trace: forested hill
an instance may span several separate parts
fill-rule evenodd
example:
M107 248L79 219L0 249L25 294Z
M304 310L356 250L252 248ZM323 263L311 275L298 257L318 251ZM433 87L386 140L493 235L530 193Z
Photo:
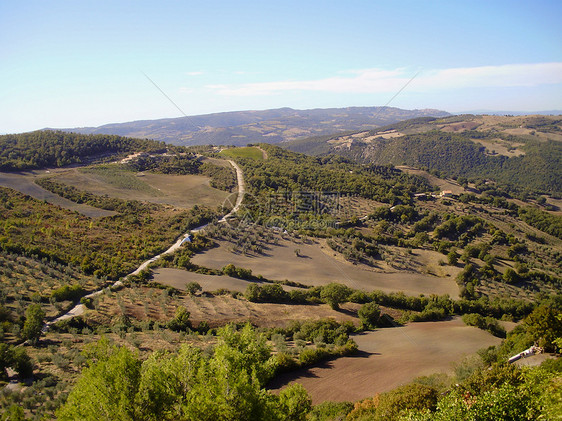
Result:
M446 112L432 109L408 110L390 107L350 107L342 108L300 110L285 108L258 111L239 111L166 119L138 121L105 125L98 127L90 127L67 129L70 131L88 134L112 134L142 138L150 138L178 145L202 145L206 144L243 146L249 143L276 143L313 136L331 134L348 130L366 130L408 119L427 116L442 117L450 115Z
M59 167L75 163L82 162L91 158L111 154L123 154L141 151L149 151L166 150L166 145L162 142L129 138L113 135L88 135L58 131L37 131L26 133L0 136L0 171L14 171L47 167Z
M562 121L560 117L546 116L501 117L497 116L455 116L442 119L423 118L401 122L376 130L321 137L286 143L286 147L292 150L317 155L336 153L362 163L408 165L432 171L438 171L450 177L464 177L476 179L490 179L519 190L530 190L558 194L562 193Z

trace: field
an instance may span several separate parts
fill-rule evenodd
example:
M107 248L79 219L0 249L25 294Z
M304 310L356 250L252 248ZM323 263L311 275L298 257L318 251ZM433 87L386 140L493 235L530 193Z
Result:
M294 382L300 383L307 389L315 404L325 401L354 401L373 396L378 393L390 390L400 385L407 383L417 377L428 375L438 372L451 372L454 362L459 362L464 356L475 353L478 349L501 343L499 339L479 329L467 326L458 317L448 321L413 323L401 327L387 328L354 336L360 352L354 356L341 358L307 369L303 369L282 375L275 380L271 387L277 389Z
M95 324L111 325L124 316L131 320L135 320L140 323L144 321L154 320L164 324L172 318L178 306L185 306L190 313L190 321L195 328L203 321L207 322L211 327L222 326L230 322L249 322L261 327L284 327L292 320L304 320L326 318L331 318L340 321L351 321L356 325L358 321L356 314L359 305L351 303L342 305L343 311L334 311L327 304L315 305L294 305L288 304L254 303L248 301L243 298L237 299L229 295L210 295L206 294L193 296L185 295L170 297L165 290L141 287L142 288L129 288L113 293L105 293L97 297L94 302L95 309L87 311L83 317ZM394 311L393 315L397 316L400 312Z
M270 244L263 254L251 255L231 252L231 248L227 242L220 242L221 246L196 255L191 259L195 264L216 269L220 269L230 263L236 266L252 270L255 275L261 275L269 279L294 281L313 286L326 284L330 282L340 282L353 288L367 290L381 290L385 292L402 291L408 295L431 294L448 294L452 297L458 297L458 287L452 278L442 278L412 271L377 272L364 265L355 265L342 259L326 245L319 241L310 244L296 243L289 240L281 240L276 244ZM295 254L295 249L299 249L299 257Z
M34 177L34 173L0 173L0 186L11 188L39 200L43 200L54 205L77 212L89 217L95 218L115 215L115 212L96 208L85 204L78 204L48 191L37 185L33 181ZM45 170L40 173L45 174Z
M59 182L79 188L97 195L107 195L128 200L138 200L170 205L181 208L190 208L196 204L215 207L221 204L228 194L210 186L210 178L199 175L171 175L152 173L136 173L106 166L95 168L73 169L58 173L55 180Z
M238 148L224 149L220 152L220 156L221 155L233 158L249 158L259 160L263 160L264 158L263 152L260 148L256 147L240 147Z

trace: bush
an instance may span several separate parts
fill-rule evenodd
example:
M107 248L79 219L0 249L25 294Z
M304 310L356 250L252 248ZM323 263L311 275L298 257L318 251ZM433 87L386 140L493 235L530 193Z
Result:
M195 295L198 292L202 291L202 288L199 283L195 282L190 282L186 285L185 289L187 293L191 295Z
M362 324L365 329L370 329L375 328L378 324L381 314L379 305L373 302L371 302L362 305L358 312L358 316Z
M322 348L306 348L299 354L299 360L302 365L311 365L324 359L330 357L330 353L326 349Z
M308 415L308 420L313 421L322 421L341 420L345 419L346 415L353 409L353 403L349 402L332 402L328 401L314 406L311 411Z
M332 309L337 310L339 309L339 304L347 301L352 292L350 288L344 285L336 283L330 283L322 288L320 295L321 299L325 302L329 304Z
M290 294L283 289L281 285L277 284L270 284L261 286L252 282L247 288L244 294L245 298L249 301L254 302L263 302L280 303L289 301Z
M79 284L71 285L65 285L55 290L51 294L51 298L58 302L67 300L74 301L78 299L84 295L85 291Z
M435 410L438 399L438 393L436 389L425 385L412 383L397 388L389 392L381 394L379 400L379 404L376 410L376 420L396 420L401 414L407 410Z
M475 326L481 329L489 331L493 335L502 338L506 338L506 333L505 329L501 326L497 320L491 317L484 317L479 314L475 313L470 313L462 316L463 322L469 326Z
M188 331L191 327L191 322L189 321L190 313L185 307L178 307L175 313L175 317L167 323L167 327L172 330L177 331Z

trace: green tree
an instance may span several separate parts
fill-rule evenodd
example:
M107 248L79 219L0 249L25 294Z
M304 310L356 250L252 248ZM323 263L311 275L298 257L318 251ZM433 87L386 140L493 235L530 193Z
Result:
M455 266L458 262L459 257L456 251L457 250L452 250L447 254L448 262L449 264Z
M39 304L32 304L26 309L25 316L25 321L23 326L22 335L23 338L33 343L37 341L41 335L45 313Z
M362 305L358 312L358 316L364 328L369 329L375 328L380 320L381 312L379 305L374 302L370 302Z
M90 355L93 359L90 366L84 369L68 397L66 404L57 413L57 420L87 420L97 421L101 419L131 421L139 419L137 406L135 404L135 396L139 387L141 371L141 362L128 348L111 347L106 343L100 343Z
M168 328L175 331L188 331L191 327L191 323L189 319L190 313L186 307L181 306L176 309L175 317L168 322L167 325Z
M322 300L330 305L331 309L338 310L339 308L339 304L346 302L351 294L351 290L346 286L341 284L335 283L330 283L322 288L320 295Z
M556 351L556 344L562 336L562 321L560 317L561 312L546 305L542 305L533 310L525 320L525 326L532 339L537 342L547 350L552 351Z
M503 275L503 279L506 283L511 284L513 284L519 281L520 277L519 276L515 270L511 268L507 268L504 273Z
M199 283L195 282L190 282L186 285L185 289L187 293L191 295L195 295L197 292L202 291L202 288Z

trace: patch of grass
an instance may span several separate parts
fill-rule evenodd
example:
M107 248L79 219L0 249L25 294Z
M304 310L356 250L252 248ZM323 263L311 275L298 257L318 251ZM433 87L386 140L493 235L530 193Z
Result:
M263 155L261 150L255 147L241 147L237 148L231 148L222 150L219 155L221 155L233 158L249 158L257 160L263 160Z
M89 167L80 169L80 172L91 175L101 179L104 182L112 186L123 189L133 190L146 193L157 196L161 196L162 193L137 177L135 173L115 164L110 164L108 165L100 165L93 167Z

